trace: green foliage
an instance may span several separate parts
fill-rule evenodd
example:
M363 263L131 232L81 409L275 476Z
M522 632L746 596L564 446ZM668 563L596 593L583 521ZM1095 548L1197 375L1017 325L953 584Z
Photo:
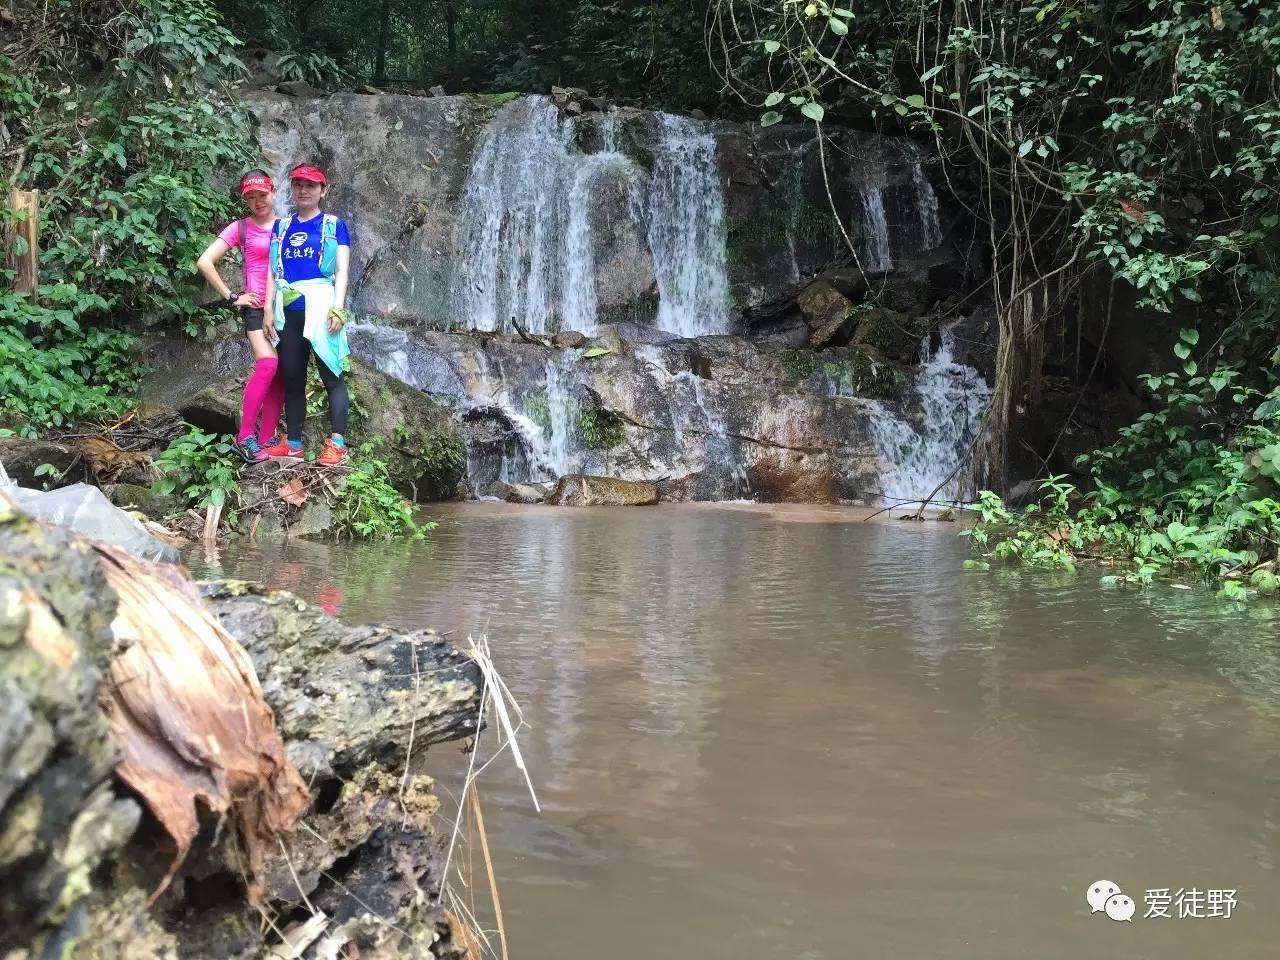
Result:
M445 499L453 497L458 483L464 478L466 466L466 448L460 436L451 430L426 434L416 433L401 425L395 431L395 446L414 460L418 475L419 493L428 500Z
M402 538L422 539L436 525L432 522L420 524L415 521L413 508L391 484L386 463L372 455L372 446L364 444L350 458L352 468L341 481L333 507L334 527L338 535L383 540Z
M346 83L371 83L393 89L423 89L441 83L450 93L523 91L544 93L553 85L584 87L594 94L665 109L717 106L723 99L706 62L703 7L678 0L459 0L445 4L424 4L406 0L378 0L373 4L334 0L321 9L303 0L218 0L231 28L251 45L286 51L290 68L317 54L336 64ZM298 77L316 83L315 70Z
M1198 340L1193 331L1183 331L1175 350L1183 369L1143 378L1157 403L1133 424L1121 430L1115 443L1082 457L1079 463L1090 471L1091 487L1085 493L1059 475L1042 483L1043 500L1020 511L1009 511L993 493L983 491L979 504L981 524L965 533L983 558L1015 559L1032 565L1072 567L1079 559L1123 566L1124 572L1104 578L1106 583L1149 583L1158 575L1188 573L1219 584L1221 597L1239 599L1248 595L1247 585L1259 594L1275 593L1280 521L1280 406L1275 386L1268 395L1240 383L1239 369L1219 363L1208 376L1201 374L1191 352ZM1266 371L1258 372L1259 379L1271 380Z
M98 303L97 297L83 295L73 285L42 286L36 304L10 291L0 292L0 409L11 415L19 432L33 438L48 429L83 420L97 420L120 416L131 404L139 370L129 359L136 338L114 329L81 329L76 317L88 299L90 308Z
M607 450L620 445L625 441L625 431L623 422L617 414L603 408L593 406L585 408L580 413L579 423L588 449Z
M239 489L237 467L240 461L234 450L231 438L208 433L190 425L186 434L174 440L153 462L161 477L153 486L154 491L163 494L177 493L188 507L202 508L208 505L223 506L237 494ZM228 520L234 526L234 514L228 514Z
M250 161L253 139L248 110L231 96L230 82L241 70L232 50L238 45L206 0L146 0L140 4L87 6L66 0L44 4L19 2L16 12L22 43L8 47L11 57L0 56L0 111L9 137L0 146L0 196L11 188L40 189L41 276L56 280L41 287L35 301L0 293L0 406L24 419L24 432L35 432L73 419L116 414L131 402L138 371L127 355L131 339L122 330L128 322L181 320L190 332L201 326L192 302L202 296L192 267L213 226L231 214L231 196L210 179L209 171L235 171ZM13 274L0 269L0 288L9 287Z

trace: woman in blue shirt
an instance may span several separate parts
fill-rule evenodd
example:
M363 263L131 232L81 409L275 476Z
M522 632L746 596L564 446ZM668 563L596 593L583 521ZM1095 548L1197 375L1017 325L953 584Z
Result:
M303 459L302 428L306 410L306 375L308 361L314 352L317 370L328 394L331 434L316 462L328 467L345 461L349 396L343 376L343 362L349 351L344 325L350 258L350 237L345 221L321 211L321 204L328 190L325 174L312 164L299 164L290 172L291 192L298 213L275 224L265 300L279 332L279 367L285 386L286 439L264 451L270 457Z

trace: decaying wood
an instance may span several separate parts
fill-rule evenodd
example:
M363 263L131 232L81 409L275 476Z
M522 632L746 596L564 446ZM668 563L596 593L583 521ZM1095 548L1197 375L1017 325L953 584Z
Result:
M6 239L7 260L9 268L15 272L14 289L19 295L33 296L38 286L38 248L39 192L14 189L9 192L8 207L23 218L12 226Z
M101 695L111 735L123 755L117 772L145 801L177 845L177 854L156 895L163 891L184 858L199 829L197 803L232 820L248 862L250 898L256 902L261 897L261 874L266 853L309 804L309 792L287 756L247 653L205 609L191 582L175 567L165 579L156 573L158 566L146 564L108 546L95 543L108 583L120 599L113 627L116 648Z

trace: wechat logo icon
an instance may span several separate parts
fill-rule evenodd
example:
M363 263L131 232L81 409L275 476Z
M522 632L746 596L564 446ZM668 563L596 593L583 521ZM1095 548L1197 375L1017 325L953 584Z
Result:
M1123 894L1118 886L1111 881L1102 880L1091 883L1086 892L1086 899L1093 913L1103 912L1111 919L1119 922L1132 921L1135 910L1135 903L1131 898Z

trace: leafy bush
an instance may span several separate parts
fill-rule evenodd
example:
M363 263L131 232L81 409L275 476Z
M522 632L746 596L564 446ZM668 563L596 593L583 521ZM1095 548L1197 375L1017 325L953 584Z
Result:
M1257 381L1273 388L1267 393L1239 383L1240 370L1220 363L1205 377L1190 354L1199 340L1194 331L1184 330L1175 351L1182 364L1181 370L1142 378L1156 401L1155 408L1121 431L1118 442L1081 457L1079 463L1090 470L1091 490L1082 491L1059 475L1041 483L1042 501L1019 511L1008 510L996 495L983 491L979 505L981 524L966 533L982 558L1014 559L1034 565L1072 568L1081 560L1121 565L1125 572L1105 578L1108 583L1149 583L1156 575L1187 572L1219 585L1222 596L1237 598L1247 595L1246 583L1259 593L1274 593L1280 584L1276 574L1280 528L1280 390L1269 371L1257 371Z
M156 491L164 494L177 493L189 507L223 506L239 492L237 469L239 460L229 437L208 433L190 425L187 433L173 441L153 462L162 477L152 486ZM228 522L234 525L234 513L228 513Z
M0 141L0 197L12 188L41 190L41 275L58 281L41 287L34 301L0 293L0 408L19 416L30 433L76 418L116 413L129 404L137 377L122 327L140 322L179 320L190 333L203 326L194 304L203 295L192 266L214 227L232 214L232 197L208 173L251 165L254 143L250 113L232 94L230 82L243 71L232 52L238 44L206 0L144 0L140 3L83 4L65 0L39 4L17 1L19 43L5 47L13 56L0 56L0 111L8 138ZM10 287L14 274L0 269L0 290Z
M598 407L583 408L580 414L580 425L587 448L599 450L607 450L622 444L626 438L623 423L619 416L611 411Z
M412 505L391 485L386 462L371 456L371 445L365 444L353 454L351 461L352 468L341 481L333 507L334 528L339 535L385 540L407 537L420 540L435 526L434 522L416 523Z

